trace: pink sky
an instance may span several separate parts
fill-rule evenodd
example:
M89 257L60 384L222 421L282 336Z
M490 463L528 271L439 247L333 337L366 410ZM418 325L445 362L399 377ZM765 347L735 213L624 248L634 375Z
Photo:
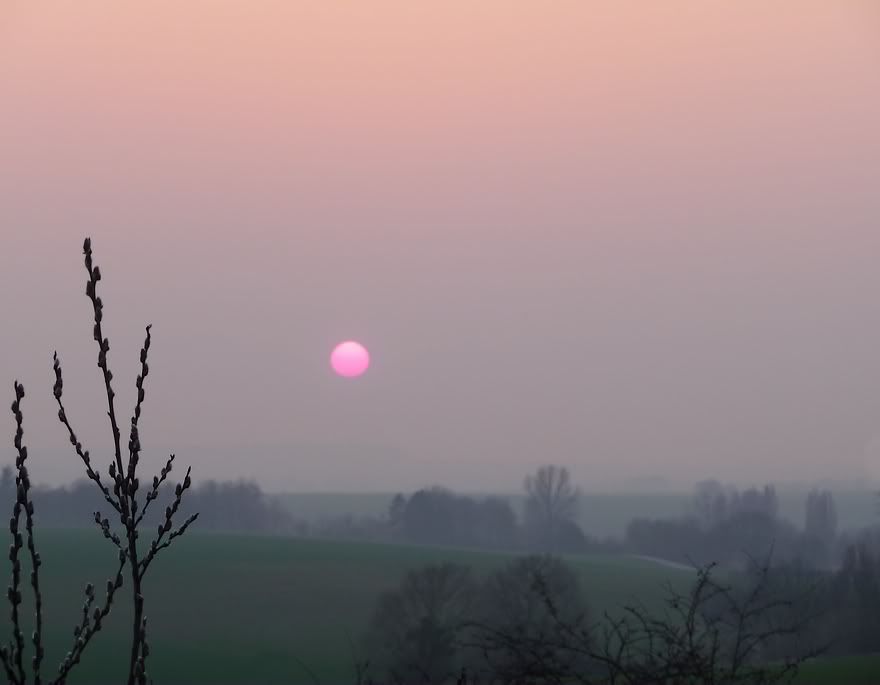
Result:
M31 443L47 454L37 479L58 483L79 473L51 409L51 352L62 352L82 433L106 448L79 253L82 236L91 235L105 275L105 299L119 383L133 377L142 323L154 322L155 359L143 435L155 458L173 448L204 477L254 476L271 489L394 489L436 482L472 489L516 489L526 471L546 460L569 464L586 488L662 473L676 480L880 477L880 192L880 14L872 2L409 2L162 0L142 5L76 0L43 3L9 0L0 9L0 213L4 253L0 281L0 382L24 381ZM374 358L370 373L353 383L331 377L326 359L334 344L349 337L366 343Z

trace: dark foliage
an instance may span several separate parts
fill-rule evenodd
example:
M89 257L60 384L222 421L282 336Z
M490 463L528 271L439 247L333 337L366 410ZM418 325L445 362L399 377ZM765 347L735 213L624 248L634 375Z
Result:
M560 637L558 627L563 624L583 630L588 628L588 612L579 582L571 568L557 558L546 556L528 556L513 561L489 576L481 586L480 600L467 637L469 647L483 658L481 663L472 669L490 680L506 682L518 682L524 678L533 679L546 677L545 664L562 664L566 672L580 671L588 667L588 662L579 654L557 646Z
M826 646L813 628L822 613L814 577L793 575L766 564L751 564L742 575L728 581L719 580L714 564L697 569L691 589L683 593L668 587L664 610L651 610L636 604L623 607L617 613L590 620L575 577L562 561L547 557L529 557L513 561L477 586L461 567L432 567L410 573L398 590L383 597L371 628L372 640L383 640L391 655L406 655L409 668L376 668L380 681L411 682L555 683L669 685L680 683L759 684L790 682L804 661L824 652ZM433 665L430 672L411 665L415 662ZM479 587L478 601L472 601L474 587ZM361 682L368 680L360 669Z
M831 619L829 623L833 630L832 650L839 654L880 652L880 555L872 549L866 540L847 547L841 567L834 576L827 590L826 604L829 608Z
M812 492L807 499L806 529L802 531L778 515L778 500L774 487L769 485L762 489L752 488L740 492L733 488L725 489L715 481L704 481L697 486L689 514L675 519L635 519L627 526L626 543L631 552L682 563L718 563L724 566L742 566L743 559L764 557L771 553L775 563L801 561L820 568L830 568L834 565L836 548L836 516L831 493Z
M836 561L838 530L838 520L836 508L832 493L827 490L813 490L808 494L805 504L805 514L803 535L798 556L816 567L827 568L833 566Z
M412 571L406 574L398 588L381 596L373 616L366 642L369 653L373 655L373 667L384 679L396 683L440 683L453 681L466 665L466 657L462 652L463 632L472 613L476 594L476 586L468 569L454 564L441 564Z
M516 516L507 501L500 498L476 499L455 494L445 489L435 487L417 491L408 498L398 495L392 502L389 513L389 521L392 525L395 538L409 543L504 549L513 549L518 546L519 538Z

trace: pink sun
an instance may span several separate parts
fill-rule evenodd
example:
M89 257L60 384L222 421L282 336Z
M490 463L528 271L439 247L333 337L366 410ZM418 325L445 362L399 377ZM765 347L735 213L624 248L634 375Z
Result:
M330 362L333 369L339 376L346 377L357 377L365 373L370 364L370 355L366 348L361 344L355 341L345 341L336 346L331 355Z

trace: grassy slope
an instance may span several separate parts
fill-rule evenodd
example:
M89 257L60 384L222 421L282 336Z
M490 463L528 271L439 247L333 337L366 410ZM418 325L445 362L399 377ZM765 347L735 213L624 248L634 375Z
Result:
M820 659L805 665L795 682L799 685L880 685L880 654L836 658Z
M506 561L505 555L425 548L245 537L192 535L160 559L147 589L152 649L151 672L157 682L219 685L229 683L305 683L311 679L296 660L306 663L327 684L351 682L349 637L356 644L378 593L393 586L405 570L429 562L458 561L483 572ZM115 558L109 545L93 531L40 531L38 542L45 562L43 578L48 642L47 666L53 666L72 639L70 631L80 608L82 586L90 580L101 588ZM685 585L690 574L633 560L596 557L574 560L595 610L611 609L636 596L650 604L658 600L661 584L667 581ZM127 605L116 610L81 666L73 683L112 683L123 673L129 626ZM803 685L880 685L880 656L818 661L807 666L798 680Z
M457 561L484 572L506 561L505 555L442 549L249 537L192 535L165 552L154 567L147 589L152 674L156 682L200 684L310 682L297 659L308 664L325 684L351 682L350 640L358 642L378 593L393 587L405 570L430 562ZM90 580L101 590L115 561L112 547L94 531L39 531L38 544L45 562L43 580L46 609L48 666L53 667L72 639L71 630L80 609L83 585ZM612 608L636 596L650 604L657 600L663 582L686 583L690 573L633 560L599 557L574 560L595 611ZM113 612L105 631L98 636L72 683L115 683L123 670L129 627L127 609Z

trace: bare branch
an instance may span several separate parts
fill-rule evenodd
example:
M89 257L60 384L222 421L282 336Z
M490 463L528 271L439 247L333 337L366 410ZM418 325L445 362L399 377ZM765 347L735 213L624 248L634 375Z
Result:
M147 493L145 503L141 511L136 520L135 525L139 525L146 515L151 503L158 498L160 488L172 470L175 455L171 454L164 467L161 469L160 476L154 476L151 489Z
M85 592L86 598L83 607L83 615L81 623L74 630L75 643L59 666L57 677L52 681L51 685L63 685L74 666L78 664L83 653L95 634L100 631L103 621L110 612L115 593L123 584L123 571L126 561L125 551L119 549L119 563L114 579L107 581L104 604L100 607L91 612L94 599L94 589L91 584L87 585Z
M141 563L141 574L145 573L146 570L160 551L169 547L172 543L174 539L183 535L188 527L197 520L199 514L195 513L188 518L179 528L171 532L167 540L159 544L157 540L161 539L161 535L154 541L148 554Z
M603 624L585 628L582 623L565 618L553 597L539 584L538 589L543 593L548 611L555 621L554 630L533 637L516 628L479 625L476 642L492 666L491 654L507 651L520 655L519 671L497 673L507 682L534 679L557 682L657 684L681 682L771 684L790 680L804 661L823 652L824 646L799 646L781 661L768 658L763 651L776 640L801 637L814 616L795 616L791 613L803 599L770 587L770 562L758 568L744 594L732 586L716 581L713 565L700 568L691 588L684 594L668 587L667 611L658 613L638 604L623 607L621 616L612 618L606 614Z
M13 641L11 645L11 660L16 675L15 682L23 684L26 680L23 662L24 640L21 627L19 607L22 601L21 582L21 563L19 557L23 544L23 538L19 529L22 508L28 509L27 490L30 486L25 461L28 453L22 443L23 433L23 417L20 404L24 396L24 388L16 381L14 385L15 399L11 407L16 423L16 430L14 442L18 455L15 463L17 472L16 483L16 498L13 509L13 515L10 521L10 531L13 538L9 557L12 564L12 582L7 591L7 596L11 605L11 616L13 631Z
M122 512L120 503L113 499L109 490L100 479L100 474L93 469L90 462L90 456L88 450L84 450L75 433L69 420L67 412L62 402L63 388L62 368L56 351L53 357L54 361L53 365L56 379L53 390L54 397L59 408L58 417L67 430L70 441L76 452L84 464L88 477L95 482L105 499L118 513Z
M141 415L143 402L145 397L144 382L149 372L148 357L151 341L151 325L147 325L145 331L145 340L140 353L141 370L136 380L137 399L133 415L131 419L131 425L129 443L129 456L127 480L132 498L132 505L136 504L134 497L138 487L136 476L136 470L141 450L141 445L138 427L138 423Z
M120 474L124 472L121 453L120 431L117 422L115 406L115 393L112 388L112 381L113 375L107 364L107 357L110 347L109 340L104 337L102 328L103 312L103 302L97 294L97 285L101 278L99 267L93 265L91 242L91 238L85 238L83 246L85 267L89 277L86 288L86 294L92 303L94 315L94 338L99 348L98 365L102 372L108 403L108 416L110 420L114 446L114 452L117 468Z

